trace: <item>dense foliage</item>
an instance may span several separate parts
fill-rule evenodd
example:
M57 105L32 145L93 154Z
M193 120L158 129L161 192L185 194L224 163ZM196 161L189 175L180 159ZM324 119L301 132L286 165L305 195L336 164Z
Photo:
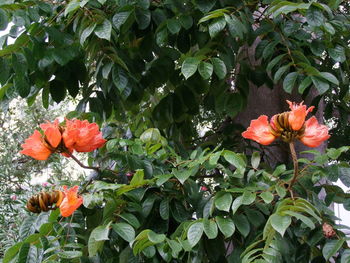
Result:
M84 205L69 218L61 218L58 211L27 216L21 228L20 241L6 252L3 262L316 262L350 262L350 251L346 243L347 237L340 231L345 227L334 223L336 219L328 207L333 202L342 203L349 210L349 195L337 186L325 184L325 179L334 182L339 179L350 187L350 166L344 160L348 160L344 138L348 138L349 100L349 29L348 4L339 0L325 1L301 1L159 0L99 0L43 1L3 0L0 4L0 30L10 29L8 34L0 38L0 101L4 111L13 97L22 96L30 104L40 98L45 109L69 96L80 100L77 110L66 115L99 123L108 142L105 147L89 155L88 164L94 168L87 180L81 182ZM329 143L334 146L324 153L310 151L311 159L299 159L299 177L289 190L293 174L292 163L269 167L265 154L261 159L255 144L248 148L241 138L242 128L234 121L237 114L245 109L253 87L264 85L274 90L280 89L292 96L311 97L316 107L320 101L325 103L325 117L335 129ZM325 200L319 198L319 192L325 193ZM198 135L208 129L205 136Z

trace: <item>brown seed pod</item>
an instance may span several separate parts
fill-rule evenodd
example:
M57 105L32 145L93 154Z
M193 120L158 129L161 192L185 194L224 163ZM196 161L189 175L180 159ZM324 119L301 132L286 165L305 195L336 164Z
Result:
M36 213L46 212L50 210L55 210L60 205L62 201L64 196L63 192L56 190L57 191L49 192L41 192L38 194L33 196L28 200L26 205L27 209L31 212Z

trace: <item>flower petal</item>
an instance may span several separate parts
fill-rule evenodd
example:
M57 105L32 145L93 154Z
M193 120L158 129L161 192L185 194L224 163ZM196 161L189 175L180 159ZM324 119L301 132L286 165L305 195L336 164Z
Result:
M328 133L328 127L324 125L320 125L315 117L314 116L305 122L305 130L304 134L300 139L304 145L305 145L309 147L318 147L321 143L331 137Z
M83 202L83 198L82 197L78 195L78 186L75 186L69 189L68 190L67 186L63 186L64 191L63 191L65 196L63 200L59 206L61 214L63 217L67 217L73 214L75 210L77 210Z
M291 111L288 118L289 124L293 130L297 131L301 129L302 128L305 121L305 119L308 113L312 111L314 108L314 106L307 108L305 104L304 106L302 101L300 104L298 104L287 100L288 105L289 104Z
M51 155L52 151L45 146L41 133L39 131L35 130L33 134L28 138L26 139L24 144L20 145L23 149L20 153L30 156L35 159L38 160L45 160Z
M73 120L66 120L66 128L63 134L63 138L65 145L67 148L76 150L78 152L90 152L96 149L102 147L105 143L107 141L102 138L102 134L99 129L99 126L95 123L90 123L86 120L83 121L75 119Z
M60 144L62 137L61 132L59 128L59 122L57 118L53 123L48 122L46 123L41 124L40 127L44 132L45 136L45 138L50 145L51 147L55 148Z
M263 145L268 145L277 138L271 133L271 128L268 122L268 117L265 115L261 115L258 119L254 120L251 121L250 125L245 132L242 133L242 136L247 139L251 139Z

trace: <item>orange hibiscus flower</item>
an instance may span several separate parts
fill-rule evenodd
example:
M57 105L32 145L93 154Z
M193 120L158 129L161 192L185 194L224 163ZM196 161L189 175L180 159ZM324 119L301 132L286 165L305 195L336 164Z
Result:
M24 141L26 142L20 146L24 149L20 153L30 156L35 159L40 160L45 160L54 152L55 152L60 143L62 138L59 125L58 120L54 120L56 121L52 123L48 122L40 125L43 132L43 134L36 130L34 132L29 138Z
M99 130L99 126L95 123L90 123L86 120L82 121L77 119L70 120L66 119L66 127L62 135L64 143L67 149L71 151L74 150L78 152L90 152L96 149L101 147L105 144L106 140L102 138L102 134Z
M329 138L328 129L325 125L320 125L314 116L305 122L306 115L313 110L314 106L307 108L302 102L298 104L287 101L290 107L291 111L274 115L271 119L270 123L268 123L268 118L264 115L260 116L257 120L252 120L250 125L245 132L242 133L242 136L247 139L251 139L261 144L266 145L271 144L278 136L284 141L288 143L298 139L308 147L316 147Z
M83 202L83 198L82 197L78 195L78 186L75 186L69 189L68 188L67 186L63 186L63 189L64 197L62 201L59 205L60 210L61 214L63 217L67 217L73 214L75 210L77 210Z

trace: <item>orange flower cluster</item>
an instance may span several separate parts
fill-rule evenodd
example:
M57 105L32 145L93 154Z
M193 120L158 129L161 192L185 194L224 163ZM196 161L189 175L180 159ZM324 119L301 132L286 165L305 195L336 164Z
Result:
M48 122L40 125L42 132L35 130L33 134L21 145L23 149L20 153L30 156L35 159L40 160L46 160L51 154L56 152L61 153L65 156L68 157L74 150L78 152L90 152L103 146L107 140L102 139L102 134L99 130L99 126L95 123L90 123L86 120L82 121L77 119L70 120L66 119L64 124L60 124L58 120L56 120L52 123Z
M314 106L307 108L302 102L298 104L287 101L290 107L291 111L286 112L274 115L271 119L269 124L267 115L262 115L257 119L251 121L250 125L242 135L244 138L251 139L263 145L268 145L273 142L276 138L280 137L284 141L288 143L298 139L305 145L309 147L316 147L326 140L331 136L328 133L328 128L324 125L319 124L317 120L314 116L305 121L307 114L313 110Z
M67 217L71 215L77 209L78 209L83 202L83 198L82 197L78 195L78 186L75 186L69 189L68 190L67 186L63 186L63 190L64 197L61 203L56 205L59 206L59 207L61 214L63 217Z

